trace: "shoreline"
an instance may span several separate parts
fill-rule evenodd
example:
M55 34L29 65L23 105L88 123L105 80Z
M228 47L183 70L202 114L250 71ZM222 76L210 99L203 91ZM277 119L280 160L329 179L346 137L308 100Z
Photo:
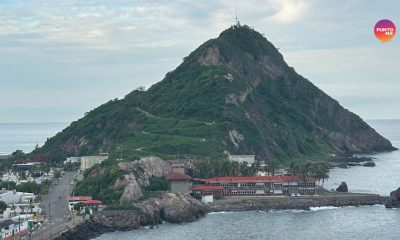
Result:
M292 210L304 210L308 211L314 207L342 207L383 205L389 201L390 197L383 197L377 194L343 193L329 193L324 196L308 196L294 197L284 196L262 197L230 197L215 201L209 204L205 215L213 213L226 212L269 211ZM93 239L107 233L118 231L129 231L139 229L146 227L152 228L163 223L161 218L154 219L154 217L142 212L127 210L123 211L119 210L107 210L94 214L92 220L83 223L55 238L59 240L74 239ZM194 216L190 221L198 220L201 216ZM186 221L175 222L181 223Z

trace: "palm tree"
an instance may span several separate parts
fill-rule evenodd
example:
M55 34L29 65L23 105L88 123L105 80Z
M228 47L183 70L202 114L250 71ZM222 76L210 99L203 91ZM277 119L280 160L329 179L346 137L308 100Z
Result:
M33 207L34 207L32 203L30 201L29 206L30 211L31 215L33 211Z
M297 163L296 165L296 162L292 161L289 166L289 168L288 172L291 177L292 175L291 179L290 184L288 191L289 196L291 194L290 190L291 192L291 187L293 184L293 177L298 175L299 171L299 167Z
M274 159L272 159L268 161L267 168L267 172L272 174L273 177L275 173L275 170L279 167L279 163Z
M238 176L240 171L239 171L240 169L239 168L240 166L238 162L234 161L232 161L230 165L231 176Z
M16 208L14 204L12 202L11 206L11 210L14 212L14 216L16 216Z

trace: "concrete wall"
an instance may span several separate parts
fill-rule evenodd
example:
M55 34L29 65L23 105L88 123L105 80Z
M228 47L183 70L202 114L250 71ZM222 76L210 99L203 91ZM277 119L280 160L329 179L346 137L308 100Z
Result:
M190 193L191 192L190 187L192 185L190 181L184 180L172 180L174 181L170 181L169 186L170 192L188 193Z
M202 196L202 202L207 203L212 203L214 199L213 196L214 195L204 195L206 196Z
M82 156L81 159L81 170L84 171L87 169L88 169L97 164L101 164L100 163L108 158L108 156Z

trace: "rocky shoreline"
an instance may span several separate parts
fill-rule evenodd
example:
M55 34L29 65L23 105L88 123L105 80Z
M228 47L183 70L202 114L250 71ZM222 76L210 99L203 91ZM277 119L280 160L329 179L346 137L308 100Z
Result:
M230 212L253 211L265 211L276 210L299 209L308 210L312 207L331 206L339 207L384 204L390 201L390 197L382 197L378 195L368 194L339 193L328 196L309 197L305 196L301 197L256 197L252 198L246 197L233 197L215 201L214 203L207 205L191 197L187 194L171 193L167 193L159 198L152 198L137 205L139 209L131 210L107 210L94 214L91 220L83 223L68 231L63 233L55 239L60 240L74 239L81 240L85 240L92 239L106 233L116 231L126 231L138 229L145 226L153 226L161 224L164 221L176 223L195 221L209 212L218 212L225 211Z
M189 194L173 193L166 193L158 197L149 199L145 201L135 204L136 209L128 210L106 210L93 214L92 219L83 223L68 231L63 233L55 239L62 240L72 239L83 240L91 239L108 232L117 231L125 231L138 229L145 226L153 226L161 224L164 221L175 223L188 222L196 220L209 212L209 207L205 204L193 198Z

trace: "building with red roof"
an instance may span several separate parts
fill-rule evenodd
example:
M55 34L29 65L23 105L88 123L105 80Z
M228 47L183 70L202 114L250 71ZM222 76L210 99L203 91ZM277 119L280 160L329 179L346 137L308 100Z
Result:
M193 194L199 196L211 195L222 196L254 196L275 195L279 195L288 194L286 195L299 194L304 195L316 193L316 183L317 179L313 178L305 178L298 176L237 176L233 177L217 177L206 179L196 179L197 182L205 183L202 185L196 185L192 187Z
M183 173L178 172L175 172L165 175L165 177L168 181L168 190L171 192L190 193L191 193L192 179L191 177Z
M68 200L71 202L76 202L74 201L81 202L92 200L92 196L70 196Z

